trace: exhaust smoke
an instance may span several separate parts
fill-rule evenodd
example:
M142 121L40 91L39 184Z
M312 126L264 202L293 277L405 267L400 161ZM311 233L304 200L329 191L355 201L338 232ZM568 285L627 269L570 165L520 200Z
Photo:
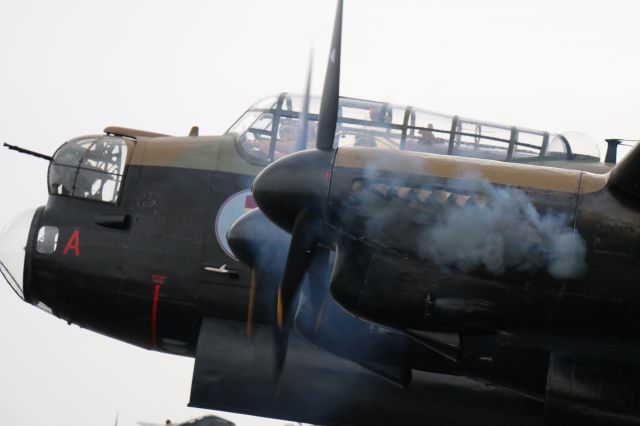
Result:
M435 218L432 226L419 236L418 246L421 254L442 267L468 272L481 267L494 274L501 274L507 269L532 272L544 268L555 279L578 278L586 272L586 247L583 238L571 227L572 217L566 214L549 212L541 214L522 190L506 187L496 187L486 180L470 181L466 175L463 183L455 188L468 193L483 193L490 201L484 206L468 202L463 208L450 204Z

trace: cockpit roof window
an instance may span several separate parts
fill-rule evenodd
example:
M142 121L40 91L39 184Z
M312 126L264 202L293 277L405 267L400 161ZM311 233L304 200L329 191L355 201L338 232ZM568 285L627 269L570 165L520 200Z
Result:
M75 139L63 144L55 153L49 168L49 194L58 195L104 202L116 204L119 199L126 170L126 166L133 150L134 142L126 138L114 136L95 136Z
M361 146L424 152L517 162L574 161L597 163L601 160L596 142L585 137L576 137L572 134L559 134L449 115L416 108L366 100L340 97L335 146ZM289 140L282 141L280 135L290 135L290 131L280 132L281 121L290 124L297 121L303 106L303 97L283 93L259 101L249 108L245 113L227 132L237 134L239 152L254 164L267 164L290 150L293 145ZM311 98L309 113L309 129L316 129L320 103L320 98Z

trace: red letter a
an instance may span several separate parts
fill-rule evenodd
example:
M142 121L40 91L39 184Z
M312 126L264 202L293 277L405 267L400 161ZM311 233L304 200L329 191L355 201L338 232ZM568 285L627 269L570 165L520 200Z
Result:
M76 228L72 234L68 242L65 247L64 252L63 250L63 255L66 255L68 251L73 250L77 258L80 254L79 232Z

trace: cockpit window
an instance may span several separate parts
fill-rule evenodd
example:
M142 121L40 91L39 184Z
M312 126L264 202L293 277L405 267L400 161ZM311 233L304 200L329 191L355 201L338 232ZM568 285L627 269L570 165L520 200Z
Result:
M297 151L306 149L314 146L317 132L317 121L308 121L307 138L305 142L299 139L301 126L299 118L280 117L279 126L273 154L273 159L278 159L284 156Z
M296 144L299 125L299 112L302 107L301 98L282 94L277 97L270 97L260 101L253 105L227 132L236 134L240 153L253 164L266 164L296 150ZM318 107L317 101L311 104L311 110ZM309 124L310 130L309 134L313 134L313 125ZM314 118L317 120L317 111ZM313 118L310 122L314 122Z
M239 142L244 151L252 159L262 162L266 162L269 155L272 137L271 136L272 132L273 114L265 111L264 113L258 114L256 118L241 135Z
M244 134L247 129L259 118L262 113L259 111L252 111L251 110L243 114L240 119L236 121L232 127L227 131L239 135Z
M133 146L133 141L125 138L113 136L98 136L72 140L61 146L55 154L49 168L49 193L53 195L60 195L105 202L114 204L118 202L125 173L127 161L130 156Z
M597 144L584 138L464 118L415 108L365 100L341 97L339 102L338 117L334 146L348 146L403 150L516 162L547 163L571 161L599 163L600 158ZM302 110L303 97L282 93L277 97L273 96L254 104L228 131L236 135L239 151L246 159L256 164L266 164L294 151L308 147L315 142L319 109L319 99L311 98L308 119L309 136L304 147L295 142L300 128L299 118Z

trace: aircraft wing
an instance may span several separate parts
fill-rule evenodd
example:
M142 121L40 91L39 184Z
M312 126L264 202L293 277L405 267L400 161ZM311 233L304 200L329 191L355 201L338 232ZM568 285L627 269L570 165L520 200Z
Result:
M287 419L301 419L314 424L353 424L355 418L361 422L375 425L392 424L416 424L416 419L431 419L433 424L452 424L443 420L455 409L458 401L474 400L478 406L464 421L480 425L510 424L504 420L512 415L512 408L529 407L535 411L535 402L503 390L487 386L472 379L414 370L410 387L403 388L355 363L314 346L295 333L290 334L286 368L282 372L277 385L274 358L274 327L255 323L251 339L251 344L247 346L246 322L206 317L201 327L196 354L189 406L225 411L247 413L264 417ZM397 408L372 414L371 404L382 403ZM491 409L503 398L507 398L513 405L506 404L502 410Z

